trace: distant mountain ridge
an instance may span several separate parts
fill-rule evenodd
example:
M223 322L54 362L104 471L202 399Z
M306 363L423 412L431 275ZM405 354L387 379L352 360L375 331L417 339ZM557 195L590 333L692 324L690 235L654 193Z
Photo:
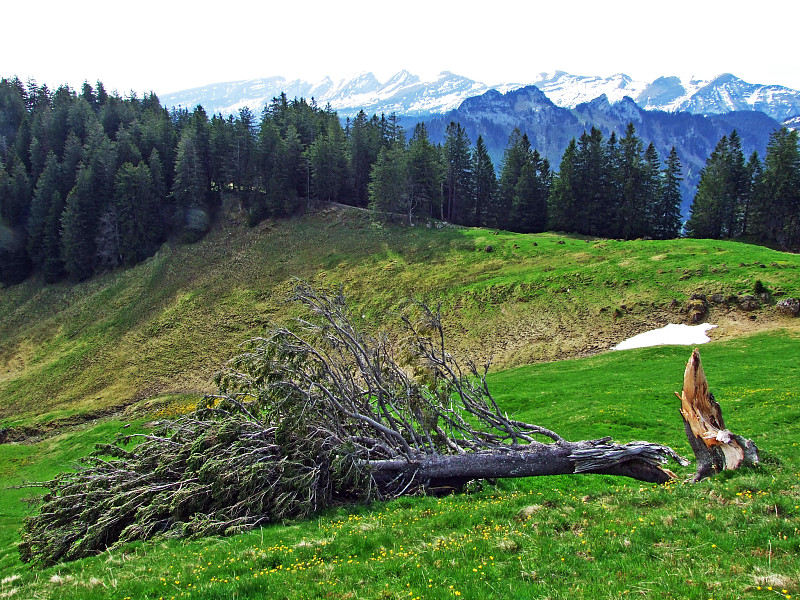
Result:
M308 100L314 99L319 106L331 105L341 117L353 116L363 109L368 114L395 114L413 117L444 113L457 107L465 98L481 95L493 87L445 71L432 81L424 81L404 69L382 84L372 73L363 73L351 78L333 81L329 76L318 82L309 82L301 79L291 80L281 77L275 77L215 84L168 94L161 97L162 103L169 107L178 106L191 109L200 103L209 114L234 114L247 105L253 111L259 111L275 97L284 92L289 99L302 97ZM507 86L493 86L505 90L523 86L522 84Z
M710 80L684 79L674 76L660 77L651 82L637 81L622 73L606 77L572 75L563 71L540 73L528 82L486 84L446 71L427 81L406 71L401 71L382 83L370 72L335 81L328 76L317 83L298 79L291 80L280 76L214 84L163 95L160 100L168 107L179 106L191 109L200 104L211 114L234 114L246 106L257 113L274 97L284 93L290 98L301 97L315 100L319 106L330 105L341 117L353 116L362 109L368 114L395 114L416 118L445 113L458 108L464 100L495 90L502 93L533 85L540 89L556 106L573 109L603 95L613 104L628 96L642 109L709 115L722 114L733 111L759 111L780 122L794 123L792 119L800 116L800 91L779 85L750 84L731 74L722 74Z
M495 166L499 166L511 132L516 128L528 135L531 145L550 161L551 167L557 170L564 150L572 138L578 138L592 127L598 128L606 138L614 131L618 137L624 135L627 124L633 122L637 135L648 143L653 143L662 159L666 157L671 147L675 146L683 167L683 212L687 212L700 172L707 158L723 135L729 135L734 128L738 131L746 155L756 151L763 157L771 133L781 125L776 120L758 111L736 111L706 116L684 112L645 110L628 96L612 103L605 94L571 108L558 106L537 86L527 86L503 94L493 89L480 96L467 99L458 108L441 115L434 115L424 120L432 139L437 142L443 142L447 125L452 121L460 123L472 140L482 135Z

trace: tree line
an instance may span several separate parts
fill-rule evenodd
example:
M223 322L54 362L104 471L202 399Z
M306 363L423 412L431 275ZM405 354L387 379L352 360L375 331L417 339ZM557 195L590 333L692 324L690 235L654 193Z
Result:
M738 238L747 239L783 249L796 250L800 247L800 149L798 145L798 132L783 127L771 134L763 162L755 152L745 161L739 136L735 130L728 136L723 136L707 160L702 172L686 227L688 236L700 238Z
M664 239L679 236L681 165L674 147L663 164L652 144L646 147L630 124L622 138L592 129L569 143L556 173L520 130L513 130L497 170L480 135L473 146L463 126L454 122L447 127L443 143L434 143L423 123L415 125L409 138L396 115L368 117L363 111L343 123L330 106L320 107L312 100L275 97L258 116L245 107L236 116L208 115L202 107L166 110L154 94L122 96L86 82L78 93L65 85L52 92L45 85L0 78L0 283L14 284L37 272L47 282L85 279L98 272L139 262L153 254L167 238L193 242L205 234L225 197L237 199L251 224L312 209L318 201L332 201L404 214L412 225L419 218L435 218L462 225L502 228L525 233L552 230L607 237ZM688 227L689 234L709 237L752 236L764 242L797 247L797 135L784 130L775 133L763 164L755 158L744 164L736 132L721 140L703 172Z

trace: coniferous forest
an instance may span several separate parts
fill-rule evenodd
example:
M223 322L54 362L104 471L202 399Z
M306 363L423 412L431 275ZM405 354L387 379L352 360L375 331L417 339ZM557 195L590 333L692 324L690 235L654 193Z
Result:
M121 96L85 82L79 93L64 85L56 90L13 79L0 79L0 282L10 286L38 273L45 282L82 280L103 271L137 263L153 254L166 239L194 242L205 234L226 197L239 202L250 224L312 210L321 202L332 201L403 215L409 224L428 217L462 225L501 228L526 233L554 230L600 237L669 239L681 235L681 165L674 148L664 159L629 126L621 137L593 128L568 144L557 170L531 145L527 135L517 129L511 134L500 166L493 165L481 136L473 144L462 125L450 123L441 144L433 141L423 123L406 132L396 115L370 117L363 112L343 123L330 107L321 108L313 101L275 97L259 116L244 107L237 116L207 115L203 108L166 110L154 94ZM722 138L704 167L684 233L694 237L743 238L789 250L800 248L800 153L796 131L775 130L763 161L755 154L745 160L736 130Z

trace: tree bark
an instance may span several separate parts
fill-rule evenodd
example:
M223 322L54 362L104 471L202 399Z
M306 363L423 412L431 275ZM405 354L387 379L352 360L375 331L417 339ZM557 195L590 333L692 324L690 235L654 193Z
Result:
M674 474L660 465L672 457L683 464L688 464L669 448L647 442L634 442L624 445L610 443L610 437L601 439L577 442L535 443L505 451L482 451L451 455L432 454L423 456L416 460L396 459L370 462L371 475L379 488L402 486L422 488L431 493L440 493L458 490L470 480L588 473L624 476L651 483L664 483L675 478Z
M695 482L713 475L722 470L731 470L743 466L755 466L759 463L758 450L753 441L734 434L726 429L722 415L721 407L709 390L707 380L700 359L699 351L695 348L687 364L682 394L677 396L681 399L681 412L687 437L697 462L697 470L693 478Z

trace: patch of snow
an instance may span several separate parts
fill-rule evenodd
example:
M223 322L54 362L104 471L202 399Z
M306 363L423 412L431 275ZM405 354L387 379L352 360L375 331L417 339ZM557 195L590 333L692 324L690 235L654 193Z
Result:
M679 324L669 324L662 328L645 332L630 338L613 347L612 350L622 350L663 345L694 345L708 343L710 339L705 332L717 326L706 323L694 326Z

